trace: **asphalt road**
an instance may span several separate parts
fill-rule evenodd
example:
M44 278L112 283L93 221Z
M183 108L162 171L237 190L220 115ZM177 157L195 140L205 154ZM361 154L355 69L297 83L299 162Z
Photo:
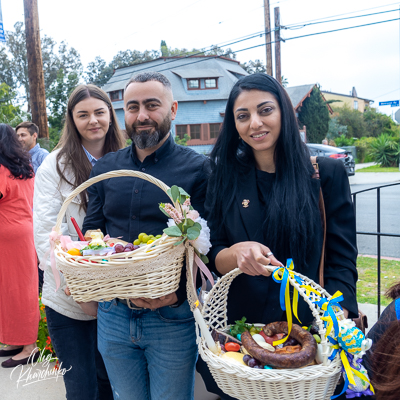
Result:
M379 232L386 233L393 233L400 234L400 184L380 189L381 228ZM356 212L357 232L361 231L368 232L377 232L377 190L372 190L356 195ZM388 237L381 237L381 255L383 256L400 258L400 238ZM357 237L359 254L377 255L377 237L357 234ZM384 186L385 184L356 184L351 186L351 192L353 193L378 186Z

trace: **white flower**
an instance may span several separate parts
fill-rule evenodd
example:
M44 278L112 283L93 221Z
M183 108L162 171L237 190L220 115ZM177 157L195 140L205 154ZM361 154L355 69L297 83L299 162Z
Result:
M199 223L202 227L199 237L194 241L192 243L193 245L201 254L206 255L209 251L212 246L210 240L210 229L207 224L206 220L200 217L194 221Z
M200 217L199 217L193 222L198 222L202 227L199 237L195 240L190 242L192 243L192 244L201 254L206 255L209 251L212 246L210 240L210 230L208 226L207 225L207 221ZM176 225L173 219L169 219L167 223L168 227L170 227Z

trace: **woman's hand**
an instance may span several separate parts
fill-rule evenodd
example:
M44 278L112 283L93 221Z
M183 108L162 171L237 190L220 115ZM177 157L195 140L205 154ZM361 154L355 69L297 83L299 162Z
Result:
M267 265L282 266L282 263L275 258L269 248L257 242L247 241L249 242L241 242L219 252L215 261L217 269L221 274L225 274L237 267L245 273L252 276L262 275L266 276L270 276L271 272L264 267Z

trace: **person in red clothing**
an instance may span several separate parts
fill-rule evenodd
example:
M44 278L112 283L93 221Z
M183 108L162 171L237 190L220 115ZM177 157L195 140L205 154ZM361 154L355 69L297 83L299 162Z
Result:
M6 368L26 364L32 360L36 361L39 355L36 343L40 316L37 289L38 285L37 262L36 253L34 245L32 207L33 207L34 171L30 163L29 154L24 151L13 128L5 124L0 124L0 260L0 342L8 345L0 351L0 357L9 357L1 365Z

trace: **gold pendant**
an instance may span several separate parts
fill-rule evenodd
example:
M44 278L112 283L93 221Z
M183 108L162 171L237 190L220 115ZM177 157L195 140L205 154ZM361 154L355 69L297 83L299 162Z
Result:
M250 200L246 199L245 198L242 202L242 206L245 208L248 208L249 206Z

